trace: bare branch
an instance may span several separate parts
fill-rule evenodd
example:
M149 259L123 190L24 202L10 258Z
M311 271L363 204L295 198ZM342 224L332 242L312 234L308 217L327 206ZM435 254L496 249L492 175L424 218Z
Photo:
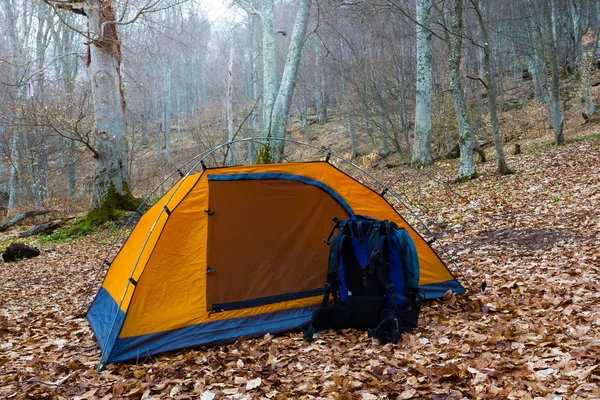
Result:
M248 13L252 15L257 15L262 18L262 13L257 9L254 6L250 1L242 0L233 0L231 4L236 4L243 9Z
M466 76L468 79L475 80L481 82L484 86L486 90L488 90L488 86L484 80L477 76L472 76L468 75Z

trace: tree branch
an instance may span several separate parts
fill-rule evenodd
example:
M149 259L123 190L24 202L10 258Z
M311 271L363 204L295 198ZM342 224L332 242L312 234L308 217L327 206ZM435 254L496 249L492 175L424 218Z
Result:
M262 13L257 9L254 6L251 2L244 0L234 0L231 4L235 3L236 4L243 9L249 14L253 15L257 15L262 18Z
M480 78L481 77L467 75L466 77L469 79L479 81L483 84L486 90L488 90L488 86L484 80Z

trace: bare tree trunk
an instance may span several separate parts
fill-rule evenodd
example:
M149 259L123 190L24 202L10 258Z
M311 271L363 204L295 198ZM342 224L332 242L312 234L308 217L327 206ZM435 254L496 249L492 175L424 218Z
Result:
M10 151L10 169L9 188L8 215L12 215L20 204L19 191L20 181L19 176L20 164L19 149L21 132L19 127L16 123L20 117L20 105L23 95L22 85L25 83L21 81L23 75L22 66L24 62L17 29L19 24L13 11L13 7L9 0L2 0L5 18L4 25L7 29L6 36L8 40L8 47L10 52L11 68L11 77L13 85L12 95L14 95L15 111L11 117L10 122L12 122L13 130L12 144Z
M377 100L380 123L381 141L381 152L384 157L389 154L387 123L386 113L387 105L387 94L383 85L381 83L377 89Z
M555 144L558 145L564 143L564 136L563 131L564 117L559 89L559 77L558 64L556 54L556 48L554 39L552 33L552 24L550 8L548 2L551 0L542 0L542 9L544 25L544 39L545 51L548 62L550 64L552 73L552 82L551 87L553 114L553 128L555 136Z
M415 122L413 148L411 164L416 167L432 164L433 160L431 152L431 107L432 85L432 66L431 43L432 36L429 30L429 17L431 6L431 0L417 0L416 4L417 8L416 14L417 20L417 42L416 91Z
M227 76L227 114L228 136L228 141L232 141L234 138L234 128L233 105L233 68L234 46L234 34L232 31L231 35L232 35L230 46L229 62ZM235 161L234 146L232 143L229 148L229 165L234 165Z
M277 79L275 29L274 19L273 0L261 0L262 42L263 74L263 105L261 125L261 136L265 137L271 134L271 120L274 106L277 96Z
M343 99L345 107L347 121L348 127L348 134L350 138L351 142L352 150L352 158L356 157L358 154L358 147L355 134L354 122L352 116L351 107L349 97L347 92L346 77L346 73L344 61L344 51L342 39L340 37L339 41L340 51L340 55L339 62L340 66L341 86Z
M277 138L284 138L286 135L286 128L293 94L296 82L296 78L302 52L311 4L311 0L300 0L296 20L292 34L278 94L273 109L271 125L271 131L273 136ZM275 145L278 150L277 155L283 154L284 145L284 141L278 141Z
M499 124L497 112L497 105L494 79L491 75L491 66L489 53L491 45L487 27L483 17L484 10L480 5L479 0L473 0L472 2L475 7L477 13L479 26L481 30L484 48L483 52L484 80L487 87L488 101L488 106L491 122L492 134L498 158L498 171L503 174L509 174L513 172L507 166L499 132Z
M325 99L325 87L323 74L322 61L320 51L322 45L319 44L315 46L315 102L316 106L317 118L319 124L323 125L327 123L327 105Z
M406 103L405 80L404 76L401 71L400 67L397 67L397 75L398 97L398 102L400 109L400 118L401 126L406 144L407 148L410 152L409 129L409 123ZM400 145L400 143L397 144Z
M257 132L257 112L255 107L257 100L258 84L257 73L257 69L256 65L258 61L259 50L258 46L259 40L259 31L257 28L257 17L252 15L251 15L250 52L250 71L249 94L248 98L251 102L250 106L253 107L248 122L250 133L250 137L254 137ZM255 159L256 151L254 142L250 141L248 144L248 155L249 163L251 164L255 163Z
M177 118L177 152L181 152L182 148L181 127L181 97L178 91L176 95Z
M163 120L163 124L165 136L165 157L167 162L171 163L171 122L172 104L171 81L171 68L170 64L166 64L164 72L164 101Z
M547 110L548 124L552 126L552 117L550 101L548 95L546 81L545 67L541 50L543 43L536 29L532 15L526 18L526 27L529 41L532 49L531 56L527 56L528 69L529 69L532 75L535 97L546 106Z
M458 175L458 180L461 181L472 179L477 176L473 158L473 150L475 142L475 137L464 96L461 80L460 69L462 50L463 20L463 0L453 0L451 4L451 34L446 33L450 49L449 67L450 79L450 88L454 102L455 111L458 123L460 154L460 165Z
M116 20L114 6L111 0L89 0L86 9L89 33L94 40L90 44L90 74L92 81L92 95L94 115L94 129L96 144L93 195L93 208L111 215L99 215L100 219L113 218L115 209L130 209L135 208L136 204L129 187L127 160L127 149L125 141L126 124L125 115L125 101L122 81L119 69L122 60L116 25L104 23Z
M581 72L581 86L582 98L585 104L585 114L589 117L595 114L596 109L593 100L593 92L590 81L591 71L593 67L592 62L593 62L592 58L594 42L593 32L591 27L582 39L581 58L580 68Z
M142 114L140 117L141 133L142 139L142 143L144 146L148 145L149 141L148 136L148 118L146 114Z
M155 125L155 158L157 161L161 160L162 156L161 133L162 135L162 116L160 111L160 107L159 102L157 97L153 102Z

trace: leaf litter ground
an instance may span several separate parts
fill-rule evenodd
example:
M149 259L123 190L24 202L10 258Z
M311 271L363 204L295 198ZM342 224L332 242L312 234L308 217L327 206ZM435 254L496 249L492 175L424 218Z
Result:
M495 173L493 161L479 167L483 175L477 180L459 185L451 184L457 165L444 163L417 171L396 168L375 173L414 203L430 228L441 238L477 289L485 279L488 290L461 296L450 296L424 305L419 329L405 336L399 345L381 344L360 332L349 330L342 335L323 333L314 343L306 343L299 332L240 341L232 345L171 352L136 364L110 365L103 373L95 370L100 353L86 319L77 316L88 285L93 278L114 234L108 231L43 250L42 257L0 266L0 398L117 398L280 399L315 398L348 399L473 398L550 399L600 398L600 213L600 142L591 140L571 143L560 148L545 147L508 160L518 173L505 177Z

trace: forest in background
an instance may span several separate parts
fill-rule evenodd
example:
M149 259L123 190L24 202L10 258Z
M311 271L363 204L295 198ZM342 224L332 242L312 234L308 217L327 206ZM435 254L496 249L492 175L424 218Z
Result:
M478 175L471 149L492 146L494 159L501 173L511 173L502 148L528 136L539 136L552 128L556 145L564 142L564 130L588 121L594 114L596 64L600 3L592 0L414 1L387 0L361 1L233 1L211 15L194 1L161 0L156 2L92 0L87 2L26 0L1 0L2 32L0 55L0 184L9 215L26 208L41 208L58 200L72 210L85 210L99 205L111 184L119 191L145 195L187 159L228 140L272 135L305 141L369 163L384 158L389 166L410 162L418 168L446 155L461 156L457 176L461 181ZM225 161L230 164L255 162L261 146L250 144L232 146ZM111 70L103 91L92 89L100 72ZM278 141L271 162L285 156L283 144ZM105 11L97 21L90 12L96 6ZM109 69L97 66L104 50ZM100 24L99 39L93 38L93 23ZM573 117L565 127L565 111ZM99 127L105 119L113 125Z

